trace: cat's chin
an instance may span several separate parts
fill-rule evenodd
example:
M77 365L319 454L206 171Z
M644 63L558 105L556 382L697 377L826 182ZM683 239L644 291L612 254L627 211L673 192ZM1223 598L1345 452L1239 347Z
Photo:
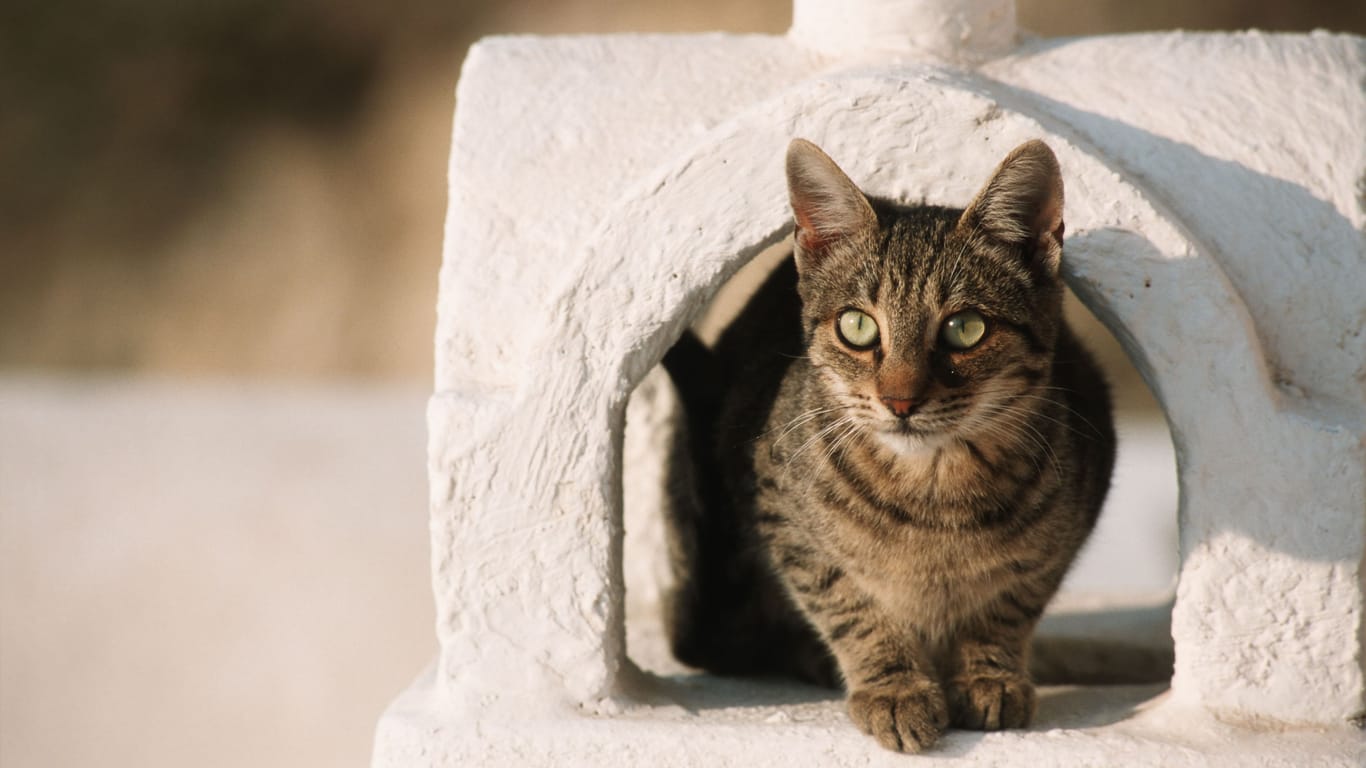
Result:
M883 446L900 457L910 457L927 453L933 452L939 441L935 436L912 430L903 424L899 424L890 428L878 429L875 433L877 441Z

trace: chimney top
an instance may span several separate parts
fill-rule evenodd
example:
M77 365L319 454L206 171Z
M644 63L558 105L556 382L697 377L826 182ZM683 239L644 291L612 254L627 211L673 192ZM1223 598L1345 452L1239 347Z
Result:
M1016 35L1016 12L1014 0L794 0L793 25L788 35L797 42L816 51L837 56L861 55L873 52L898 52L966 64L978 63L1007 53L1014 47Z

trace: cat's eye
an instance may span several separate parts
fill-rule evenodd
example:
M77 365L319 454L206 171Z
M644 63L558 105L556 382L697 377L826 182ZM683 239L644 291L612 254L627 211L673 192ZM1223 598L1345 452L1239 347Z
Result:
M865 349L871 347L878 341L879 333L876 321L869 315L858 310L850 309L844 311L839 317L837 323L837 332L841 339L850 346L857 349Z
M943 324L941 331L941 338L949 347L959 350L966 350L978 344L984 337L986 333L986 321L978 312L971 310L966 310L951 315Z

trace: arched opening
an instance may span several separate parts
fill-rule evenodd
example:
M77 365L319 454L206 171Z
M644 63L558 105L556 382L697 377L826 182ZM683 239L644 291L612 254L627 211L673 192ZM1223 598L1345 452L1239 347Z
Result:
M1178 491L1175 452L1162 408L1118 341L1069 288L1065 308L1068 320L1097 358L1111 384L1120 443L1111 491L1097 526L1041 624L1036 643L1035 673L1042 684L1151 684L1154 693L1167 685L1172 672L1171 604L1179 562L1177 528ZM627 407L623 475L625 610L628 657L640 668L656 675L690 680L689 689L707 686L722 700L738 695L741 701L795 701L836 694L778 680L758 689L749 682L707 677L672 658L661 615L663 598L672 583L662 508L670 491L665 486L669 462L687 459L669 450L681 413L674 386L660 365L642 379ZM790 238L763 250L722 285L690 326L703 343L712 344L770 271L792 252Z
M1095 356L1110 383L1118 441L1117 461L1101 517L1040 624L1034 650L1034 674L1041 679L1090 684L1164 683L1170 680L1173 664L1171 609L1179 566L1177 461L1171 434L1161 406L1116 338L1070 289L1064 307L1068 322Z
M674 386L661 364L651 370L634 391L627 406L623 469L624 564L627 655L643 670L662 676L697 674L671 655L662 618L663 598L673 582L669 564L663 508L667 502L668 462L674 458L671 448L682 412ZM758 253L719 288L690 326L704 344L712 344L766 276L791 252L791 239L784 239Z
M1359 434L1316 417L1277 380L1244 300L1204 243L1158 194L1065 126L1036 122L1008 93L997 100L977 84L902 73L889 77L853 76L804 84L742 113L631 187L587 241L568 252L543 335L521 359L536 378L505 389L470 388L481 407L466 407L464 388L433 399L432 421L445 441L434 465L435 551L442 555L435 580L442 616L481 619L443 623L441 673L472 697L483 688L537 696L550 685L577 702L592 702L623 689L623 657L622 481L622 464L628 396L739 263L776 239L789 220L780 171L782 149L794 133L816 140L874 195L962 205L1006 147L1043 136L1055 150L1068 180L1069 282L1117 336L1162 401L1180 458L1182 575L1171 623L1178 650L1172 699L1221 711L1317 721L1354 708L1361 685L1330 686L1335 677L1360 681L1359 634L1352 634L1327 664L1313 629L1325 614L1349 617L1331 624L1336 632L1360 615L1359 572L1340 565L1360 556L1359 487L1328 476L1345 471L1335 457L1360 455ZM505 533L535 529L538 549L510 574L489 543L516 540ZM1323 701L1252 693L1297 683L1304 674L1342 695ZM633 604L648 592L634 574L660 564L628 557ZM1299 508L1311 496L1318 508L1312 528L1278 510ZM1281 576L1292 567L1306 586L1283 590ZM535 472L488 472L492 466L535 467ZM1335 612L1300 610L1311 599ZM1233 606L1262 606L1252 619ZM549 630L527 640L523 632L534 625ZM1253 668L1267 672L1253 680L1242 672ZM624 455L634 467L634 440ZM1293 666L1271 663L1293 655Z

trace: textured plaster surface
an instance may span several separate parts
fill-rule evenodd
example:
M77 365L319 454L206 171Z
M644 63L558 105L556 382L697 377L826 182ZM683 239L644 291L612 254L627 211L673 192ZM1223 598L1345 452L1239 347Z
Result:
M962 206L1007 150L1028 138L1044 137L1059 155L1067 188L1067 277L1125 345L1166 409L1180 463L1182 568L1173 622L1178 669L1166 708L1242 721L1338 726L1362 710L1362 560L1365 513L1366 275L1361 188L1366 137L1363 40L1346 36L1169 34L1030 43L974 71L916 62L903 55L815 53L791 39L723 36L488 40L473 48L462 73L451 163L451 198L437 337L437 390L428 407L434 574L442 655L431 676L382 721L377 762L431 715L411 709L427 695L458 722L507 723L505 718L617 706L630 675L624 652L621 529L622 432L627 397L726 278L789 228L781 158L791 136L814 139L871 193ZM1177 718L1153 715L1154 734Z
M801 46L839 56L894 56L902 53L954 62L975 62L1005 53L1014 47L1016 32L1014 0L848 0L839 3L825 0L795 0L790 38Z
M1263 371L1239 370L1255 358L1218 350L1218 327L1208 351L1183 349L1195 324L1208 325L1189 303L1176 303L1162 316L1141 317L1176 345L1139 344L1154 372L1182 459L1184 560L1174 629L1178 645L1177 692L1227 716L1326 722L1362 707L1362 529L1366 514L1366 456L1362 443L1366 391L1366 251L1362 237L1366 103L1362 91L1364 41L1350 36L1186 35L1173 33L1110 42L1103 39L1037 43L983 72L1033 94L1041 113L1065 122L1177 216L1227 281L1236 298L1214 304L1210 322L1228 323L1227 305L1240 300ZM1162 372L1202 367L1210 373L1175 391ZM1218 62L1220 77L1191 77L1192 62ZM1088 62L1088 78L1066 77L1080 59Z
M1059 687L1042 689L1036 723L1032 730L985 733L950 731L933 751L912 757L885 751L849 724L842 702L826 692L795 685L685 678L662 682L636 695L650 704L628 706L596 715L570 712L551 717L533 711L518 717L483 720L477 728L452 719L449 711L433 705L435 680L427 673L390 708L373 765L377 768L552 765L559 766L740 766L760 768L899 766L929 762L938 765L1034 767L1117 766L1249 766L1359 768L1366 756L1360 733L1350 728L1286 731L1247 729L1223 723L1204 713L1167 705L1160 686Z

